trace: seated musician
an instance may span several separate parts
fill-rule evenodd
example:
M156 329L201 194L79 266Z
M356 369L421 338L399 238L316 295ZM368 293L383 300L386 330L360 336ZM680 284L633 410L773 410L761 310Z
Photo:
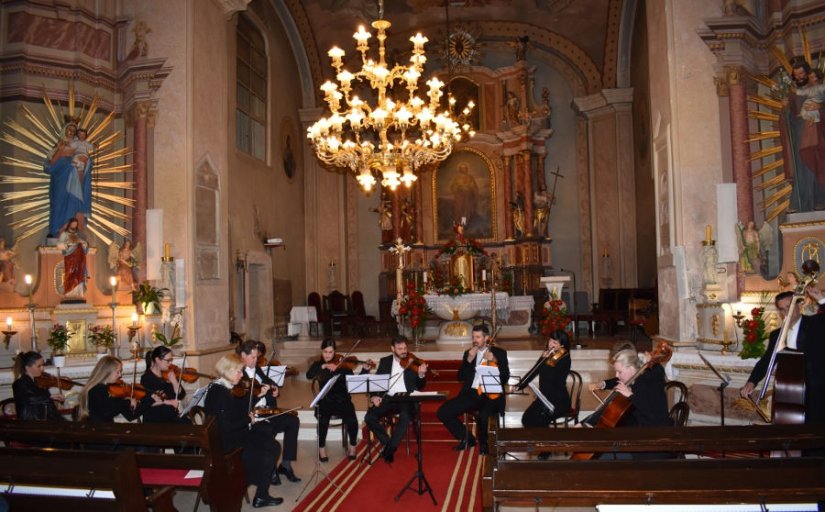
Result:
M80 419L100 423L112 423L118 414L128 421L133 421L140 417L146 405L136 399L128 396L124 397L112 396L109 390L109 385L119 382L122 376L122 363L118 358L111 356L105 356L97 362L87 382L81 390L79 399ZM153 395L153 404L161 404L161 400L157 395Z
M48 389L43 389L34 381L44 373L45 361L40 353L33 351L18 354L15 360L14 369L15 380L12 386L17 418L24 420L63 420L54 402L63 403L64 397L60 394L50 394Z
M256 390L260 385L267 385L269 392L253 402L253 408L277 409L277 398L280 392L278 387L272 379L264 373L258 365L259 357L265 354L265 345L261 342L254 340L246 340L237 347L236 351L244 365L243 379L255 379L254 386ZM288 414L281 414L261 423L261 428L268 428L272 437L282 432L284 433L283 446L283 455L281 463L277 468L272 480L274 485L281 485L279 474L283 474L290 482L298 482L302 480L295 475L292 464L297 458L297 441L300 424L298 417Z
M391 341L391 354L380 359L377 369L375 374L390 375L389 388L386 393L372 393L370 397L371 406L365 416L365 422L371 431L379 440L383 446L382 455L385 461L391 464L394 460L394 454L409 425L414 413L413 404L409 403L394 403L390 400L384 399L384 395L392 396L401 393L407 393L422 389L426 383L425 379L427 368L427 364L421 364L417 372L403 366L403 362L407 356L407 338L396 334ZM385 429L380 423L379 419L388 414L398 414L398 421L390 439Z
M216 364L215 368L219 378L210 386L205 399L204 409L207 415L216 417L221 436L222 447L225 454L242 447L242 457L248 484L257 486L253 503L254 508L274 506L283 503L283 498L269 496L269 487L281 448L271 435L271 430L260 423L254 423L254 414L249 412L247 397L235 398L230 390L242 379L244 364L236 353L222 357ZM256 395L263 397L269 390L269 386L265 384L255 390Z
M539 390L554 407L552 414L548 409L538 398L533 401L524 412L521 420L524 427L548 427L557 418L562 417L570 410L571 400L567 388L567 377L570 371L571 361L568 354L556 361L550 355L563 348L569 352L570 346L570 340L568 334L561 329L550 334L547 344L546 350L542 353L541 360L554 361L553 365L542 363L538 369L539 385ZM523 382L519 386L528 384Z
M146 371L142 374L140 382L146 390L146 395L142 401L144 423L189 423L189 419L179 417L178 411L180 404L186 393L174 372L169 370L173 360L172 351L168 347L161 345L146 353ZM156 397L160 397L160 403L156 403Z
M321 345L321 358L313 363L306 372L306 379L318 378L320 389L335 375L341 375L326 395L318 404L318 432L319 460L324 463L329 461L325 448L325 444L331 416L339 416L346 427L349 444L347 454L350 460L355 460L358 422L350 394L347 389L345 375L353 375L353 369L341 360L339 355L336 361L335 344L334 339L324 339ZM359 373L363 373L369 370L365 364Z
M598 389L613 389L630 400L632 407L630 411L622 417L618 426L672 426L672 421L669 415L667 397L664 389L665 379L665 372L661 364L656 364L641 374L631 384L627 384L643 365L635 348L626 347L616 352L611 359L616 377L597 383L591 383L589 387L591 391ZM593 415L582 422L590 427L598 423L598 415Z
M444 403L438 410L437 415L439 419L459 443L452 449L459 451L476 444L476 440L459 419L459 415L471 410L478 410L477 429L480 454L488 454L487 438L489 418L503 412L505 407L505 393L491 395L485 394L475 368L481 365L498 366L501 384L506 386L510 376L507 353L504 349L490 346L490 333L487 325L475 325L472 332L472 347L464 352L461 365L458 372L458 379L463 383L462 388L458 395Z

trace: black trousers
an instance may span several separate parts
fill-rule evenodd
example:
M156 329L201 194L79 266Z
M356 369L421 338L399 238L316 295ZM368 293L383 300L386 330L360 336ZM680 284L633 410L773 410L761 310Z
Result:
M437 416L456 440L464 440L468 434L466 427L458 417L468 411L478 410L478 441L483 447L487 442L489 417L498 415L499 405L498 401L489 399L487 395L479 395L475 389L467 389L454 398L447 401L438 409Z
M400 444L401 440L406 432L414 413L412 404L390 403L384 399L379 406L370 408L365 415L365 422L371 431L385 447L395 451ZM384 428L380 423L380 419L389 414L398 414L397 423L391 438L387 434Z
M318 405L319 417L318 422L319 447L324 448L329 426L330 420L332 416L340 417L345 424L350 445L353 446L357 444L358 422L353 404L351 400L338 401L326 400L322 400Z
M295 461L297 458L297 442L300 425L299 417L289 414L283 414L263 422L258 423L262 429L267 429L272 437L276 436L280 433L284 433L283 442L283 460L290 461Z
M262 497L267 496L270 483L281 449L279 443L272 437L270 428L262 428L262 424L256 424L246 439L242 453L242 460L247 476L247 483L256 486L256 497Z
M534 400L524 412L521 420L524 427L548 427L554 419L561 416L560 411L557 409L554 414L550 413L545 405L538 400Z

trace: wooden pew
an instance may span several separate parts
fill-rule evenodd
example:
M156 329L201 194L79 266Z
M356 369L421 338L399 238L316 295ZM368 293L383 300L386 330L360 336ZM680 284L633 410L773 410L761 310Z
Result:
M140 451L135 454L144 484L150 487L161 487L167 485L198 491L200 498L215 512L239 512L246 489L245 474L239 449L227 455L222 452L219 432L214 418L210 418L204 425L144 424L121 423L103 424L66 422L59 424L40 422L25 422L0 419L0 439L8 446L10 442L36 444L40 447L54 447L65 449L91 447L97 450L105 450L110 446L112 450L153 448L160 452L165 448L174 448L184 453L170 454ZM188 470L203 470L203 477L199 479L183 479Z
M145 497L136 458L134 451L124 451L113 454L87 451L1 448L0 453L0 491L12 510L16 512L41 512L45 510L80 510L94 512L113 511L134 512L152 510L159 512L175 511L172 501L173 487L164 487Z
M601 503L723 503L772 501L815 502L825 495L825 458L770 458L740 459L607 460L573 461L555 458L548 461L516 460L527 454L551 452L564 457L567 453L669 452L701 456L706 453L717 455L726 451L764 453L825 448L825 428L805 425L764 426L627 428L623 429L557 429L529 428L498 430L491 434L491 456L486 459L482 484L484 509L491 510L501 505L594 506Z

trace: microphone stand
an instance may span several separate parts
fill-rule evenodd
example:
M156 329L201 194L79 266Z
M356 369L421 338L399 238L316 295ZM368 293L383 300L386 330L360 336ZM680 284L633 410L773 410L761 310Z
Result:
M565 273L569 273L572 278L572 287L571 302L573 317L574 329L575 347L578 349L582 348L580 341L580 332L578 322L578 309L576 305L576 274L573 270L561 268L558 271Z

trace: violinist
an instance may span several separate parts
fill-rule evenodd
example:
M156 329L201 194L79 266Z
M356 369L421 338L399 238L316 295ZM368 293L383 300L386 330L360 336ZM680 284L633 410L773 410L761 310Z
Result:
M479 452L483 455L487 454L488 421L490 417L503 412L506 405L504 392L495 397L484 393L480 380L476 372L476 367L480 365L496 365L499 369L501 385L507 385L510 375L507 353L504 349L490 346L490 331L486 324L473 326L471 348L464 352L457 378L462 382L462 389L456 397L445 402L437 411L438 418L459 442L452 450L461 451L476 444L476 440L457 417L471 410L478 410L477 425Z
M277 409L277 399L280 393L279 388L271 378L265 374L257 364L259 357L265 353L265 345L261 342L253 340L246 340L237 347L236 351L244 365L243 378L250 381L254 380L254 389L259 389L261 385L269 385L268 392L252 403L253 408ZM290 482L301 482L300 478L296 476L292 464L297 458L298 444L297 440L300 427L300 422L297 416L282 414L261 423L261 428L268 428L273 437L282 431L284 435L282 460L272 478L273 485L281 485L280 474L284 475Z
M173 360L173 354L168 347L161 345L146 353L146 369L141 378L140 383L146 388L146 395L142 401L144 423L189 423L188 418L179 418L178 411L181 400L185 397L186 393L174 372L169 371ZM156 403L155 395L161 399L160 403Z
M219 377L209 388L205 399L204 408L207 415L215 417L220 431L223 453L228 453L238 448L242 448L242 460L246 473L247 483L256 486L256 492L252 504L254 508L274 506L282 504L283 498L269 496L269 487L280 450L279 446L272 436L270 428L265 428L266 422L254 423L254 414L248 411L248 398L235 398L230 390L241 381L245 364L237 354L230 354L222 357L216 364L215 369ZM262 396L268 392L268 386L264 385L255 389L256 396Z
M114 423L114 418L120 415L128 421L133 421L141 417L143 407L139 407L138 399L127 397L123 398L110 395L109 385L119 382L122 376L122 363L118 358L111 356L105 356L97 362L87 382L81 391L79 403L81 420L85 419L90 422L103 423ZM161 404L160 398L154 395L153 404ZM145 406L142 401L140 405Z
M321 345L321 358L313 363L306 372L306 378L311 380L317 378L321 388L335 375L342 375L335 383L324 398L318 404L318 411L319 461L328 462L325 444L331 416L339 416L346 426L349 443L347 454L350 460L355 460L358 422L350 394L347 389L345 375L353 375L353 368L349 365L349 361L345 362L342 355L335 353L336 349L335 341L331 339L324 339ZM368 365L363 365L359 374L368 371Z
M387 463L391 464L394 460L394 454L402 439L414 414L413 404L409 403L394 403L383 400L384 393L372 393L370 397L370 407L365 416L365 423L383 445L382 456ZM422 389L426 383L425 377L427 370L427 363L420 364L417 371L405 366L402 361L408 360L407 338L396 334L391 341L391 354L380 359L377 369L375 374L390 374L390 386L386 394L391 396L396 394L410 392ZM385 428L379 422L380 418L389 414L398 414L398 420L391 438L387 435Z
M24 420L39 420L58 421L63 420L54 402L63 403L64 397L60 394L50 394L48 389L43 389L35 383L35 379L41 376L44 372L45 361L39 352L32 351L18 354L15 360L14 371L16 378L12 386L17 418Z
M598 389L614 389L620 394L629 399L632 405L632 409L622 417L617 426L672 426L673 423L669 415L667 397L664 389L665 379L665 372L661 364L654 364L646 371L638 376L632 384L628 384L643 365L636 350L629 345L617 351L611 359L616 377L599 383L591 383L589 387L591 391ZM587 419L585 425L594 426L598 420L598 416Z
M547 347L540 359L537 374L539 378L539 391L555 406L552 414L543 403L537 399L532 402L524 412L521 420L524 427L548 427L554 419L564 416L571 406L571 400L566 385L571 366L569 353L557 359L552 357L563 349L568 352L570 348L570 340L566 331L558 330L551 333L547 343ZM520 386L527 384L523 382Z

